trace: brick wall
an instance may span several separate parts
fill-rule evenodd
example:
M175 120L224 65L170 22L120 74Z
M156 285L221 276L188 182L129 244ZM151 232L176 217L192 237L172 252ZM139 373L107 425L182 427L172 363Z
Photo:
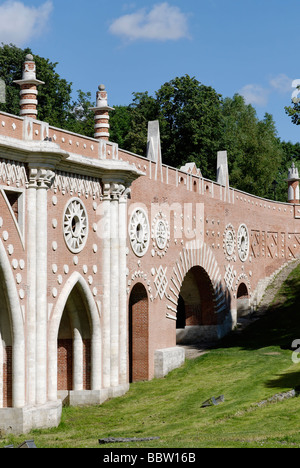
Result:
M91 340L89 339L84 339L83 342L83 389L86 390L91 390Z
M69 391L73 389L73 339L58 339L58 359L57 368L58 374L57 376L58 390L67 390ZM83 390L91 390L91 339L83 339Z
M6 346L3 350L4 354L3 367L3 407L12 407L12 347L10 346Z
M130 332L129 330L130 350L130 381L134 382L146 380L149 378L148 365L148 298L146 290L142 284L137 284L133 289L130 298L129 306L130 314Z
M72 382L73 360L73 339L58 339L58 346L57 353L58 351L57 360L57 380L58 390L72 390Z

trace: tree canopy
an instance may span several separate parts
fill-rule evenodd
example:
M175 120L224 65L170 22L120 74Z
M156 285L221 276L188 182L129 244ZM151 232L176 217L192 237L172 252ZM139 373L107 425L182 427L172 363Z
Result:
M188 162L195 162L200 169L204 177L215 180L217 152L227 149L230 180L230 185L244 191L268 198L273 197L272 183L275 178L278 182L277 195L279 200L287 201L287 188L286 179L293 155L295 163L300 165L300 144L294 145L289 142L282 142L278 136L274 120L270 114L266 114L262 120L258 119L254 106L246 104L243 97L237 94L232 97L224 97L211 87L200 83L196 78L187 76L177 77L162 85L152 96L146 91L133 94L132 102L126 106L115 105L110 120L110 139L126 150L145 156L147 145L147 133L148 121L159 119L163 160L165 164L178 168ZM88 136L94 136L94 115L90 108L94 106L90 92L77 91L77 99L72 99L72 84L60 77L56 70L57 64L33 54L29 48L22 50L13 45L1 45L0 50L0 77L6 84L6 103L0 103L0 111L19 115L19 87L12 82L21 78L23 64L26 54L31 53L34 57L37 67L39 79L46 83L39 88L38 105L38 118L54 126ZM300 124L300 104L294 104L294 108L285 108L290 113L293 123Z

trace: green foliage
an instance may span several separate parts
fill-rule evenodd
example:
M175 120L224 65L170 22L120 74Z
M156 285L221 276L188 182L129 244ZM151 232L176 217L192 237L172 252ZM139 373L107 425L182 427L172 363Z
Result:
M48 122L53 126L65 128L65 122L67 121L70 110L71 90L71 84L58 75L55 70L57 63L53 63L37 55L33 55L38 72L38 79L45 82L45 85L39 86L38 105L38 113L39 119ZM0 48L0 78L4 80L6 87L6 104L0 104L0 110L6 112L19 115L19 95L20 87L12 81L21 79L22 75L22 68L26 55L33 52L29 48L22 50L13 45L6 45L2 44Z
M224 131L224 141L223 146L227 149L229 162L230 184L234 187L238 188L246 192L251 193L264 197L274 196L271 192L272 186L272 181L277 177L283 156L283 152L278 139L274 121L270 114L266 114L263 120L260 121L257 117L255 109L250 105L245 104L243 97L236 95L232 98L224 98L223 103Z
M174 167L180 166L187 162L195 161L207 178L215 178L217 152L222 130L221 97L214 89L203 85L195 79L186 75L180 78L176 78L165 84L156 92L156 99L160 110L159 114L161 125L162 147L163 158L165 163Z
M22 67L26 54L32 53L30 49L20 49L13 45L5 45L2 43L0 50L0 78L4 81L6 88L6 103L0 103L0 110L12 114L19 115L19 104L20 96L19 97L20 88L12 81L21 79L22 75Z
M300 102L298 102L298 98L294 99L293 99L290 106L286 106L285 109L286 114L290 116L293 124L298 125L300 124ZM300 88L298 85L297 89L299 90Z

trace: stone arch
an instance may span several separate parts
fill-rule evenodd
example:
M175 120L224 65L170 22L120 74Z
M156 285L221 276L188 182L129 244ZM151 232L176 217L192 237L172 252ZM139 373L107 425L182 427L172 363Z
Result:
M11 406L15 408L22 408L25 404L25 347L24 320L18 298L18 294L13 273L2 242L0 239L0 280L1 286L0 297L1 309L5 311L0 316L0 407Z
M49 322L49 344L48 348L49 378L48 392L50 401L56 401L57 397L58 379L57 375L58 369L58 359L57 355L59 334L62 321L66 319L66 311L70 319L69 325L73 328L73 352L76 348L83 351L83 341L86 331L83 327L82 321L80 315L76 310L76 297L80 297L81 305L84 306L88 318L88 322L90 337L90 378L88 388L85 388L87 382L86 378L83 374L85 368L82 361L75 363L72 387L78 390L101 390L101 332L99 311L89 287L85 280L78 272L74 272L67 281L57 301ZM70 350L66 349L66 353L70 353ZM80 377L76 377L76 371Z
M182 303L182 287L184 287L184 282L189 275L196 275L194 281L195 281L194 288L198 290L199 298L201 293L205 300L205 293L203 289L203 280L208 292L207 297L209 296L209 312L199 312L202 316L201 325L199 319L199 325L204 326L215 327L215 333L219 335L218 327L224 320L225 315L229 307L222 285L222 278L218 264L213 252L207 245L199 240L196 240L189 243L181 251L173 269L170 283L166 296L168 300L167 307L167 318L177 320L178 304ZM203 317L206 313L207 317Z
M193 266L185 276L181 286L177 309L177 320L176 324L177 344L194 342L200 339L213 339L217 337L217 333L218 317L214 309L214 289L207 273L201 266Z
M141 282L134 285L131 291L129 299L129 382L135 382L149 379L149 303L148 294L145 287Z
M249 293L248 288L245 282L240 282L238 287L237 290L236 298L237 304L237 317L242 317L240 316L247 315L250 311L250 297Z
M198 266L204 269L210 279L214 293L214 310L216 314L219 314L225 310L226 310L226 300L222 285L222 278L218 264L212 250L204 243L196 240L187 244L187 246L181 251L173 269L170 284L166 296L168 300L167 309L167 318L173 319L176 318L178 301L181 287L184 279L189 270L193 267Z

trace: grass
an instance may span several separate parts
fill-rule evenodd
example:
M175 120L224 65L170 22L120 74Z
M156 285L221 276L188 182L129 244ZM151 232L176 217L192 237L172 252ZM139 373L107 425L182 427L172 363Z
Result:
M300 397L258 407L257 403L279 393L300 386L300 364L293 363L291 345L295 339L300 339L300 266L293 271L285 283L266 316L251 325L242 334L232 334L220 342L219 347L196 359L187 361L183 367L174 371L163 379L133 384L126 395L109 401L100 406L81 408L64 408L61 423L58 428L31 432L24 437L8 436L0 439L0 447L11 444L18 445L26 439L34 439L38 448L99 448L98 439L105 437L160 437L160 440L135 443L106 445L100 447L158 448L253 448L260 447L271 448L300 447L299 417L300 411ZM201 408L201 403L213 396L217 397L222 394L226 401L218 406Z

